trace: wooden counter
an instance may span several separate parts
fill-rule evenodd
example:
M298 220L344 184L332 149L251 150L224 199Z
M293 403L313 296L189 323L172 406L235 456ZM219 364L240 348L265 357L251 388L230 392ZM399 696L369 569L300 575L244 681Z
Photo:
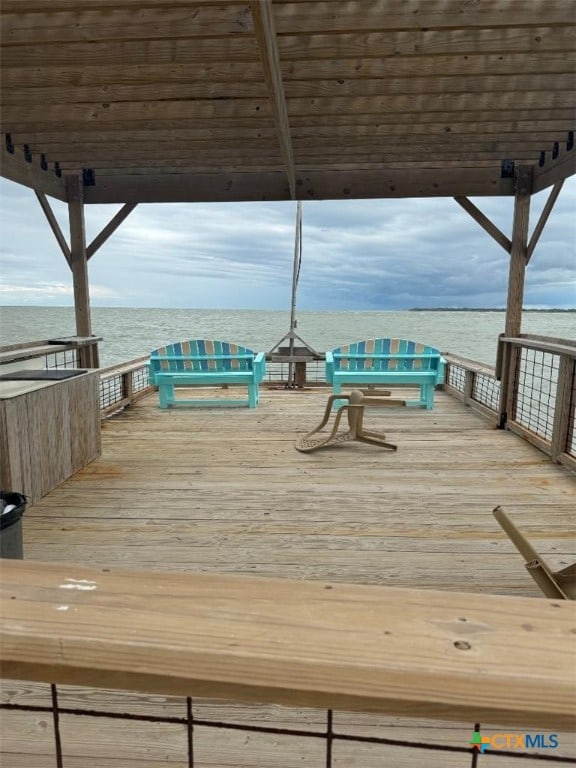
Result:
M0 381L0 485L1 489L24 493L32 504L101 454L101 438L99 408L99 373L91 371L62 381Z

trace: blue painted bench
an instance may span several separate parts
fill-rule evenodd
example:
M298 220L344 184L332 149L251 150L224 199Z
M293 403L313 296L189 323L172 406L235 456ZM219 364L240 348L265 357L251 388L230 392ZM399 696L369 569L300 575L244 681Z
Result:
M257 353L247 348L234 344L216 340L196 339L167 345L152 352L149 361L150 383L158 387L160 407L167 408L172 405L215 406L241 406L256 407L259 399L259 383L263 380L265 373L265 362L264 353ZM248 399L223 399L175 400L174 387L217 386L222 385L245 385L248 389Z
M444 383L445 369L445 362L439 350L417 342L404 339L380 338L356 342L336 348L326 353L326 381L331 384L335 394L342 392L342 386L356 385L418 385L420 389L420 399L416 401L407 401L407 405L434 409L434 386Z

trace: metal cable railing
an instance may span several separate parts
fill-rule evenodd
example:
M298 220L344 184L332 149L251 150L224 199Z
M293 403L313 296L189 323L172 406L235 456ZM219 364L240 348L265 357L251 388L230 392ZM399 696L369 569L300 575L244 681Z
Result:
M175 706L171 704L167 715L137 712L121 712L61 705L58 685L51 684L49 705L37 705L6 703L0 705L0 710L51 715L53 731L55 768L67 768L78 763L77 743L74 750L74 756L68 763L67 736L73 732L74 718L80 718L148 724L155 723L176 726L181 729L179 742L183 748L178 760L190 768L203 768L213 764L213 757L208 762L198 753L199 739L204 753L216 749L219 740L214 733L238 732L247 736L242 746L251 753L251 765L267 766L266 755L271 746L266 737L274 737L274 751L288 755L295 751L300 752L305 765L321 768L335 768L345 764L343 760L351 747L357 750L370 746L370 760L379 760L378 765L395 765L397 761L407 768L419 768L434 754L461 756L458 766L476 768L493 764L493 758L522 760L519 766L534 763L575 765L573 757L550 752L560 744L558 735L545 732L532 735L519 733L517 729L503 728L495 735L493 726L485 732L479 723L469 725L461 745L418 739L391 738L383 735L347 732L346 725L337 725L334 710L313 710L314 727L286 727L279 724L293 719L294 708L276 707L276 717L265 722L241 722L225 716L213 717L214 708L230 713L230 703L209 701L209 715L202 716L203 701L187 697L182 699L181 714L175 714ZM376 722L370 731L385 730ZM62 718L67 720L66 730L62 729ZM88 746L84 759L91 759ZM407 721L414 730L418 730L412 721ZM396 722L397 727L402 727L402 718ZM214 734L214 740L205 735L210 732Z

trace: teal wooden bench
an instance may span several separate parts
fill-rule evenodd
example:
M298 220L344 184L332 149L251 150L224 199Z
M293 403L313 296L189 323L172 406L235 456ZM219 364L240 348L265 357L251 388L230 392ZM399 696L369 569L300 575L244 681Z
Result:
M326 381L331 384L335 394L341 393L343 386L374 385L418 385L420 389L420 399L415 401L407 401L407 405L434 409L434 386L444 383L445 369L445 361L438 350L417 342L403 339L382 338L355 342L326 352Z
M158 387L160 407L165 408L174 405L210 406L214 407L241 406L256 407L259 399L259 383L263 380L265 373L265 362L264 353L258 353L238 345L216 340L197 339L167 345L152 352L149 361L150 383ZM248 390L248 399L175 399L175 387L216 386L222 385L246 385Z

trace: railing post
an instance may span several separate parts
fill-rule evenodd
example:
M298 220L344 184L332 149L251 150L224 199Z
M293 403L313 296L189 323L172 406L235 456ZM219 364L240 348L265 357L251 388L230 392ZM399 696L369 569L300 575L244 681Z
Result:
M465 371L464 392L464 403L469 404L472 399L474 384L475 375L474 371L468 369Z
M499 429L505 429L507 419L508 395L508 390L510 382L510 345L502 340L502 333L499 338L498 354L496 368L496 377L501 383L497 425Z
M575 380L575 369L576 361L567 355L561 355L559 366L552 437L551 442L551 459L557 461L560 454L566 452L570 420L570 410L574 396Z
M129 400L131 405L133 398L133 371L128 371L122 375L122 383L123 397Z
M294 382L294 386L301 389L305 388L306 384L306 361L296 362L295 365Z

